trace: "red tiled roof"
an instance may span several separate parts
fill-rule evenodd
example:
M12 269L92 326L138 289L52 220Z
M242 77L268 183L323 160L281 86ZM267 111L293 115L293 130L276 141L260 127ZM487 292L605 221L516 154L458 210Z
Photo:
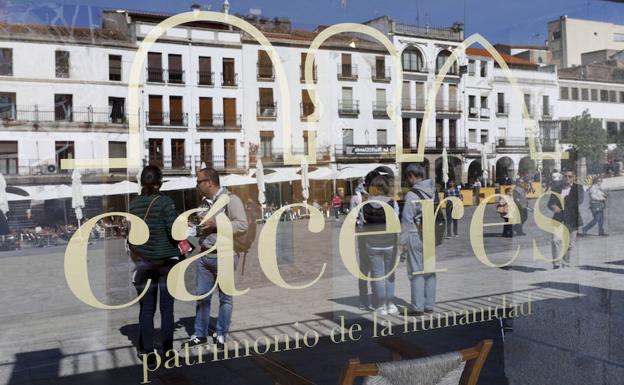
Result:
M535 67L536 65L524 59L505 54L499 52L505 62L510 65L525 66ZM486 49L482 48L466 48L466 54L471 56L493 57Z

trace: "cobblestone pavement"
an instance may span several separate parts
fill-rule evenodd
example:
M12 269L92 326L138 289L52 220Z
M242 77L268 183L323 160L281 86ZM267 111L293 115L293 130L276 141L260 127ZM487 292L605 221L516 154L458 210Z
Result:
M66 285L63 270L64 247L52 247L0 254L2 273L0 308L0 384L71 383L140 383L141 375L133 344L137 335L138 305L126 309L106 311L92 309L75 298ZM550 256L549 236L535 227L531 218L525 226L526 236L510 239L500 238L501 226L486 229L485 242L488 255L495 264L509 260L516 248L520 247L519 257L510 267L503 269L486 267L474 257L468 236L469 225L474 208L467 208L460 225L460 236L446 240L437 250L439 268L449 269L438 275L436 312L444 312L500 304L504 295L507 302L526 303L530 299L536 304L565 303L581 297L593 298L588 292L589 288L615 293L623 289L621 251L624 247L622 208L611 203L608 214L608 238L594 236L580 238L573 254L574 268L553 271L549 263L533 259L533 240L545 256ZM294 284L308 282L319 274L322 264L328 263L323 276L314 286L301 290L286 290L275 286L264 277L254 251L247 257L244 276L238 276L237 287L250 289L249 293L235 299L231 341L253 341L262 336L288 335L292 337L313 329L324 337L339 323L341 316L349 322L370 323L373 314L357 309L357 280L346 271L338 254L338 235L342 221L328 220L324 231L318 234L308 233L305 220L281 223L278 251L285 251L280 257L280 269L287 282ZM136 295L129 283L131 270L121 240L99 241L91 249L89 257L89 274L93 290L99 299L108 303L124 303ZM360 342L335 346L323 339L318 347L308 349L308 357L299 351L291 354L293 362L300 360L319 364L303 367L319 383L334 383L341 366L350 355L373 359L388 359L369 337ZM198 368L160 373L153 383L176 384L206 383L225 384L270 384L270 379L247 358L209 364L211 381L203 377L208 373ZM499 361L500 367L519 368L519 376L532 368L519 364L530 340L548 338L517 319L514 333L505 343L504 363ZM194 303L176 302L176 347L190 334L194 315ZM396 293L398 304L406 304L410 297L405 264L400 264L397 271ZM449 328L442 340L468 342L476 327L459 338L455 335L463 328ZM618 352L596 353L596 359L606 362L624 362L624 353ZM483 335L500 334L497 324L484 323ZM487 210L486 222L501 222L491 205ZM624 196L624 192L613 192L610 201L615 203ZM187 277L188 286L193 288L194 276L192 268ZM447 345L428 342L430 346L444 350ZM612 309L612 303L602 304L598 298L598 305ZM399 326L401 317L388 317ZM589 219L588 209L584 206L584 218ZM492 383L502 383L492 374ZM548 308L544 314L559 311Z

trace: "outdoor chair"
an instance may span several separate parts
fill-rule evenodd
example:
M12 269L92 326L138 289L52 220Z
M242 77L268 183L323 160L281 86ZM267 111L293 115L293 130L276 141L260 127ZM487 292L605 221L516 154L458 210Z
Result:
M350 359L344 367L338 385L352 385L357 377L366 377L369 384L383 384L387 382L379 382L375 377L380 375L380 367L390 367L394 364L400 364L405 368L411 365L415 368L428 368L426 360L435 364L436 360L455 354L461 365L456 369L459 382L454 382L459 385L476 385L482 368L493 344L492 340L484 340L475 346L455 352L432 356L427 356L423 351L397 339L389 339L379 344L392 351L395 359L401 358L405 360L386 363L360 363L358 358ZM276 385L315 385L315 383L301 375L296 370L277 358L275 354L267 354L263 355L254 355L253 358L256 364L266 370Z

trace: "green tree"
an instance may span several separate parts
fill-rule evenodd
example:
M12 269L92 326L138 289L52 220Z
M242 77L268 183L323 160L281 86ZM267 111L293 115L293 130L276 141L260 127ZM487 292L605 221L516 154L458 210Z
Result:
M573 117L570 122L570 127L569 138L577 159L586 158L588 168L599 166L604 161L608 143L607 132L602 127L601 119L592 118L586 109L581 115Z

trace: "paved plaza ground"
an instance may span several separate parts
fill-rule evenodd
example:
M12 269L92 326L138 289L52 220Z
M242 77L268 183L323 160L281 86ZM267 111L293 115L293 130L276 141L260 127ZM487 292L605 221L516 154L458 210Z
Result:
M573 268L554 271L549 263L533 260L533 240L544 255L550 256L550 236L537 228L531 218L525 226L526 236L511 239L501 238L502 226L485 229L485 244L488 255L495 264L507 261L519 246L519 256L512 266L502 269L486 267L474 257L468 236L469 226L474 208L467 208L460 225L460 237L446 240L437 250L438 267L449 270L438 275L436 312L441 313L501 304L503 296L508 303L532 303L531 315L518 317L506 323L510 330L503 334L498 320L470 325L396 335L433 354L470 346L485 338L495 339L495 346L486 364L480 384L621 384L624 377L624 256L624 209L617 204L624 199L624 192L612 192L607 216L609 237L592 236L580 238L573 253ZM141 367L136 355L135 343L138 335L138 305L126 309L106 311L93 309L77 300L66 285L63 270L64 246L0 253L2 272L0 310L0 384L139 384L142 380ZM287 335L293 337L314 329L322 338L316 346L281 354L284 360L318 384L336 384L340 370L348 358L359 357L363 362L390 360L390 354L373 339L372 313L358 310L357 281L344 267L338 253L338 234L343 221L327 220L324 232L315 235L306 230L307 221L284 222L281 227L278 251L286 251L280 258L282 275L291 284L308 282L318 274L323 263L328 263L323 277L314 286L301 290L285 290L270 283L263 275L254 251L247 258L244 276L238 276L237 287L250 289L249 293L236 298L230 340L244 343L264 336ZM136 295L129 279L131 267L123 250L122 239L99 241L92 246L89 258L90 281L97 298L108 303L124 303ZM272 380L247 357L177 369L161 370L150 377L153 384L270 384ZM176 348L191 334L195 303L176 302ZM333 343L326 337L342 318L348 324L358 323L364 326L363 338L358 342ZM407 304L410 299L406 268L403 262L397 269L396 292L398 305ZM486 222L501 222L491 204L487 211ZM402 317L388 316L398 331L403 324ZM194 275L192 270L186 279L193 288ZM585 203L582 211L586 221L590 215Z

